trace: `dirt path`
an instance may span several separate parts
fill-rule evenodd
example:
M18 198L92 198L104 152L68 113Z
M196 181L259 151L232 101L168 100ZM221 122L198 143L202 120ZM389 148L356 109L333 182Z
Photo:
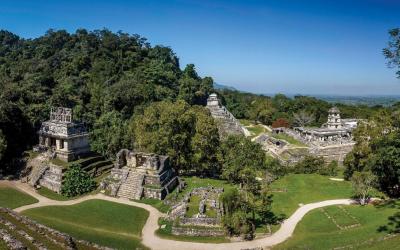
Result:
M60 201L51 200L38 194L35 190L25 183L15 182L8 182L8 184L27 193L40 201L34 204L24 206L14 209L17 213L31 208L56 205L58 206L79 204L84 201L95 199L99 199L133 206L140 207L149 211L150 215L142 231L142 243L154 250L176 250L180 249L191 250L206 250L213 249L230 250L263 247L270 247L285 241L290 237L291 237L298 222L302 219L305 214L314 209L332 205L348 205L352 203L352 200L348 199L344 199L330 200L307 204L302 206L295 211L288 219L284 221L279 230L270 236L260 239L245 242L223 243L199 243L178 241L159 238L154 232L159 228L158 219L166 214L160 212L152 206L124 199L111 197L101 194L89 195L74 200Z

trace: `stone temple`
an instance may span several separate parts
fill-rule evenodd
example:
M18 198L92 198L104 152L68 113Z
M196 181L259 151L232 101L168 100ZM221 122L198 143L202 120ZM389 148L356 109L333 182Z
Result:
M38 133L39 135L39 146L35 147L40 151L51 150L55 155L55 157L67 162L72 161L89 152L90 148L88 140L88 133L83 123L79 123L73 122L72 110L68 108L59 107L51 109L50 118L48 121L42 123L41 127Z
M251 134L245 127L241 125L239 121L223 106L218 98L217 94L213 93L208 97L207 102L207 109L209 109L213 118L218 122L219 133L221 137L226 136L230 134L241 134L247 136Z
M123 149L118 152L116 162L113 169L112 168L110 178L102 183L102 188L110 190L110 195L120 197L131 199L152 198L159 199L161 200L179 184L179 180L175 171L171 166L168 156L131 151L126 149Z
M352 143L352 131L357 125L357 120L353 119L341 119L340 112L336 106L328 110L328 121L320 128L315 128L295 127L294 129L299 137L306 143L320 146L324 146L336 144L343 144Z

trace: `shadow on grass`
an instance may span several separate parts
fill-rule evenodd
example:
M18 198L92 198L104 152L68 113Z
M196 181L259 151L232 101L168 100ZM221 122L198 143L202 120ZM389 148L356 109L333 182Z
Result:
M386 225L384 225L380 226L377 230L379 232L396 233L400 233L400 212L396 212L391 216L388 217L388 221ZM377 208L387 208L396 209L400 210L400 201L398 200L389 200L389 201L376 205Z
M278 215L271 211L271 207L268 209L263 211L262 214L262 218L258 217L256 217L255 222L255 227L258 228L268 225L278 225L282 223L286 218L287 220L287 215L285 214L280 214ZM273 194L269 195L268 195L267 199L268 199L270 203L269 202L270 205L271 206L273 201Z

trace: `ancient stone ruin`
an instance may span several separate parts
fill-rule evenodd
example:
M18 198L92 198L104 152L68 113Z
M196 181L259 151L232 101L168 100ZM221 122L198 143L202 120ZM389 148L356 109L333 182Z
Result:
M67 162L77 159L79 156L87 154L90 150L88 139L88 133L83 123L79 123L73 122L72 110L68 108L59 107L51 109L50 118L48 121L42 123L41 127L38 133L39 135L39 145L35 147L35 151L49 151L56 157Z
M263 134L255 138L254 141L262 145L264 150L269 152L273 156L278 159L284 164L291 164L300 161L307 153L316 156L321 156L328 162L335 160L342 163L346 155L352 150L354 143L352 135L352 131L356 128L359 121L358 119L341 119L340 110L336 107L329 109L327 122L320 128L300 127L296 127L292 129L288 128L274 128L271 132L276 134L283 133L288 135L305 144L304 146L294 146L281 139L275 139L269 135Z
M174 205L168 215L167 219L175 224L172 228L171 233L176 235L199 236L222 236L225 234L223 229L221 227L222 210L222 205L219 201L220 194L223 193L223 188L218 188L211 186L203 187L195 188L186 194L180 202ZM195 213L192 210L190 215L189 213L189 207L194 207Z
M40 186L45 187L60 194L64 173L68 167L66 163L55 162L56 158L66 162L74 161L79 159L79 163L83 169L92 176L98 176L103 172L109 170L111 162L98 155L90 154L90 147L88 143L88 133L83 123L79 123L73 122L72 110L68 108L51 108L50 118L47 122L43 122L39 131L39 144L33 148L33 152L39 152L39 155L32 159L28 159L26 171L28 174L24 180L34 187Z
M105 180L100 185L103 190L108 190L110 195L120 197L131 199L152 198L163 200L168 193L170 193L179 183L179 179L174 169L170 166L169 157L161 155L130 151L131 150L123 149L118 152L116 161L114 167L111 171L111 175Z
M68 235L38 223L7 208L0 208L0 223L2 226L0 230L0 241L3 241L7 245L7 249L19 250L26 249L77 249L110 250L112 248L105 247L83 240L78 240Z
M353 119L341 119L339 109L336 107L334 107L329 110L328 119L327 123L320 128L310 128L298 127L294 128L294 131L288 131L292 132L292 136L294 136L306 144L312 146L326 146L340 144L349 144L353 143L352 136L352 131L357 125L357 120Z
M207 102L207 107L210 111L212 116L218 123L219 133L221 137L224 137L231 134L241 134L246 136L250 136L250 132L243 126L240 123L221 103L217 96L217 94L213 93L208 97Z

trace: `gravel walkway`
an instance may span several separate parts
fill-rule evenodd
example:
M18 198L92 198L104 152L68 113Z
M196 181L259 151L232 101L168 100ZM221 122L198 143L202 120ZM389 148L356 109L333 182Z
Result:
M165 215L153 207L149 205L132 201L125 199L110 197L102 194L88 195L74 200L62 201L57 201L49 199L40 195L31 187L27 184L18 181L14 182L8 182L7 184L29 194L40 201L34 204L24 206L14 209L17 213L31 208L56 205L59 206L77 204L87 200L98 199L134 206L146 209L150 214L148 219L142 231L142 243L154 250L177 250L181 249L190 250L205 250L214 249L229 250L244 249L262 247L267 248L283 242L292 236L294 230L298 222L302 219L305 214L314 209L332 205L348 205L354 202L350 199L346 199L328 200L304 205L298 208L288 219L284 221L279 230L270 236L252 241L227 243L202 243L186 242L160 238L154 232L159 228L158 219Z

